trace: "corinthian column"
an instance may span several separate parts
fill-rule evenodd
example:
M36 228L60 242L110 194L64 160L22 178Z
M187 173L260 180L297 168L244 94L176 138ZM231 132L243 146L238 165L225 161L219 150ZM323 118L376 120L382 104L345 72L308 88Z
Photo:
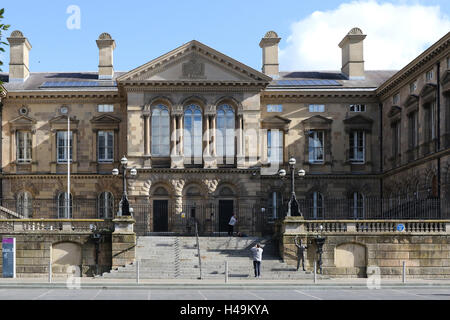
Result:
M171 138L173 145L172 151L172 155L177 155L177 130L176 126L177 126L176 120L176 116L174 114L172 117L172 125Z
M206 115L206 155L209 156L210 154L210 119L209 121L210 116L208 115Z

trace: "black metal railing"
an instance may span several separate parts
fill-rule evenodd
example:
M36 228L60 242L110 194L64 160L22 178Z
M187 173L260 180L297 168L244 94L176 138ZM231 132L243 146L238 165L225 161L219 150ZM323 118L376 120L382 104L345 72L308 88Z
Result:
M372 198L364 198L363 200L345 199L325 199L322 201L315 201L311 199L298 199L299 206L303 216L307 220L343 220L366 219L370 220L375 219L422 219L426 220L437 219L450 219L450 215L449 200L445 199L430 198L426 199L394 199ZM287 211L283 206L281 212L283 217Z
M273 233L274 221L285 217L287 211L285 205L274 208L257 204L240 203L235 201L224 206L219 202L210 202L204 201L193 204L184 204L180 207L176 206L174 202L166 200L158 203L146 197L130 199L130 206L133 210L132 214L136 221L135 230L138 235L144 235L155 232L162 232L175 233L194 236L196 223L199 236L210 236L227 235L227 226L233 211L238 220L234 228L235 234L260 235ZM371 198L367 197L363 199L326 199L322 201L310 199L298 199L300 210L306 220L336 220L415 219L419 220L450 219L450 199L425 198L421 199L411 198L399 198L393 199ZM119 200L115 200L105 211L105 204L95 199L80 199L74 198L70 205L70 210L66 209L64 203L54 199L33 199L25 202L15 199L0 199L0 206L17 213L25 218L44 219L53 219L66 218L68 212L71 219L111 219L115 217L119 208Z

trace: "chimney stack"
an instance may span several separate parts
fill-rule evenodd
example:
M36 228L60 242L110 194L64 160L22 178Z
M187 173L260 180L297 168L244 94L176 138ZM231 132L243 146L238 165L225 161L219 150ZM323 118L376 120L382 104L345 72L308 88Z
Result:
M113 60L113 50L115 49L116 45L110 34L106 33L102 33L96 41L97 45L99 49L99 63L98 78L108 80L112 79L114 75Z
M364 79L364 69L363 46L363 42L366 37L363 33L361 29L357 28L353 28L344 38L340 43L339 46L342 50L342 66L341 71L348 76L349 79Z
M32 47L27 38L23 36L21 31L16 30L12 32L9 38L7 38L10 46L10 52L9 75L9 82L24 82L28 78L30 73L29 68L29 52Z
M273 78L278 78L279 74L278 49L278 45L281 39L278 37L277 33L273 31L268 31L265 35L261 40L259 45L262 49L262 64L263 62L262 71L263 73Z

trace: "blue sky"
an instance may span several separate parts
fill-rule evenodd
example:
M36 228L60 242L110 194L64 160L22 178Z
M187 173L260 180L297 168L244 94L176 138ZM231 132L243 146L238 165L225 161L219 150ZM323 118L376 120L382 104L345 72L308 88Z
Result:
M310 28L312 34L318 35L314 41L329 41L336 49L340 39L335 38L346 35L341 30L333 39L319 33L327 21L319 19L313 13L317 11L327 14L328 20L335 19L338 25L347 7L338 8L346 3L360 11L353 0L302 1L298 0L252 0L228 1L206 0L124 1L72 0L10 1L0 4L5 10L5 23L12 24L8 34L16 29L21 30L33 46L30 55L30 68L32 72L53 71L96 71L98 63L98 51L95 41L100 33L108 31L116 41L117 47L114 53L114 70L127 71L151 60L194 38L258 70L261 68L261 50L258 43L267 30L274 30L283 38L280 44L282 69L298 68L303 69L338 68L335 61L328 65L326 56L317 61L313 59L315 55L313 48L306 54L304 46L308 48L314 47L314 43L305 42ZM438 20L433 15L439 16L439 30L417 44L413 51L394 64L388 65L385 60L379 67L396 67L438 39L450 30L450 0L406 1L389 1L363 0L375 3L379 9L384 2L392 3L402 9L397 10L400 18L405 7L418 5L419 10L404 18L405 30L410 29L407 24L422 17L416 18L421 5L434 6L435 10L424 15L424 20ZM80 29L68 29L66 23L70 15L66 12L69 5L77 5L81 12ZM341 23L343 29L366 23L357 19L360 14L355 14ZM365 32L375 40L376 26L372 23L367 25ZM375 20L381 25L386 17L381 8L378 16L374 11ZM0 59L4 61L3 71L8 71L9 55L7 51ZM395 27L397 17L386 23ZM328 28L334 28L330 21Z

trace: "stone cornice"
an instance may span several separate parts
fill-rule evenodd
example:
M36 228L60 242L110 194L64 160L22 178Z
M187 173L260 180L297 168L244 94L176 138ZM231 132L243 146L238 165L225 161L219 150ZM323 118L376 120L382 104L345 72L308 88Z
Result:
M338 91L328 91L326 89L318 91L310 91L306 90L302 91L262 91L262 99L267 100L272 100L282 102L296 102L300 99L315 98L313 99L322 98L359 98L363 98L373 100L374 103L378 101L375 95L375 91L361 91L345 90L345 89Z
M263 82L232 81L185 81L182 80L178 81L125 81L120 84L121 88L123 86L124 90L128 92L143 92L176 91L189 91L202 92L206 91L223 92L250 91L260 91L265 89L267 83Z
M0 178L7 179L60 179L64 178L67 179L67 173L51 173L53 174L48 173L26 174L20 174L0 173ZM94 173L90 174L86 173L81 174L77 173L71 173L71 178L78 179L96 179L100 178L109 179L117 179L117 177L121 177L121 175L115 176L111 174L100 174Z
M393 76L378 88L376 92L377 96L383 96L393 90L401 83L406 80L415 73L420 71L423 67L427 65L434 60L437 60L438 57L444 54L444 51L447 51L450 44L450 31L442 38L402 69Z
M126 102L125 98L120 96L118 92L90 92L86 91L84 92L31 92L9 92L3 102L5 104L13 104L18 103L22 104L27 103L70 103L91 102L114 103Z

